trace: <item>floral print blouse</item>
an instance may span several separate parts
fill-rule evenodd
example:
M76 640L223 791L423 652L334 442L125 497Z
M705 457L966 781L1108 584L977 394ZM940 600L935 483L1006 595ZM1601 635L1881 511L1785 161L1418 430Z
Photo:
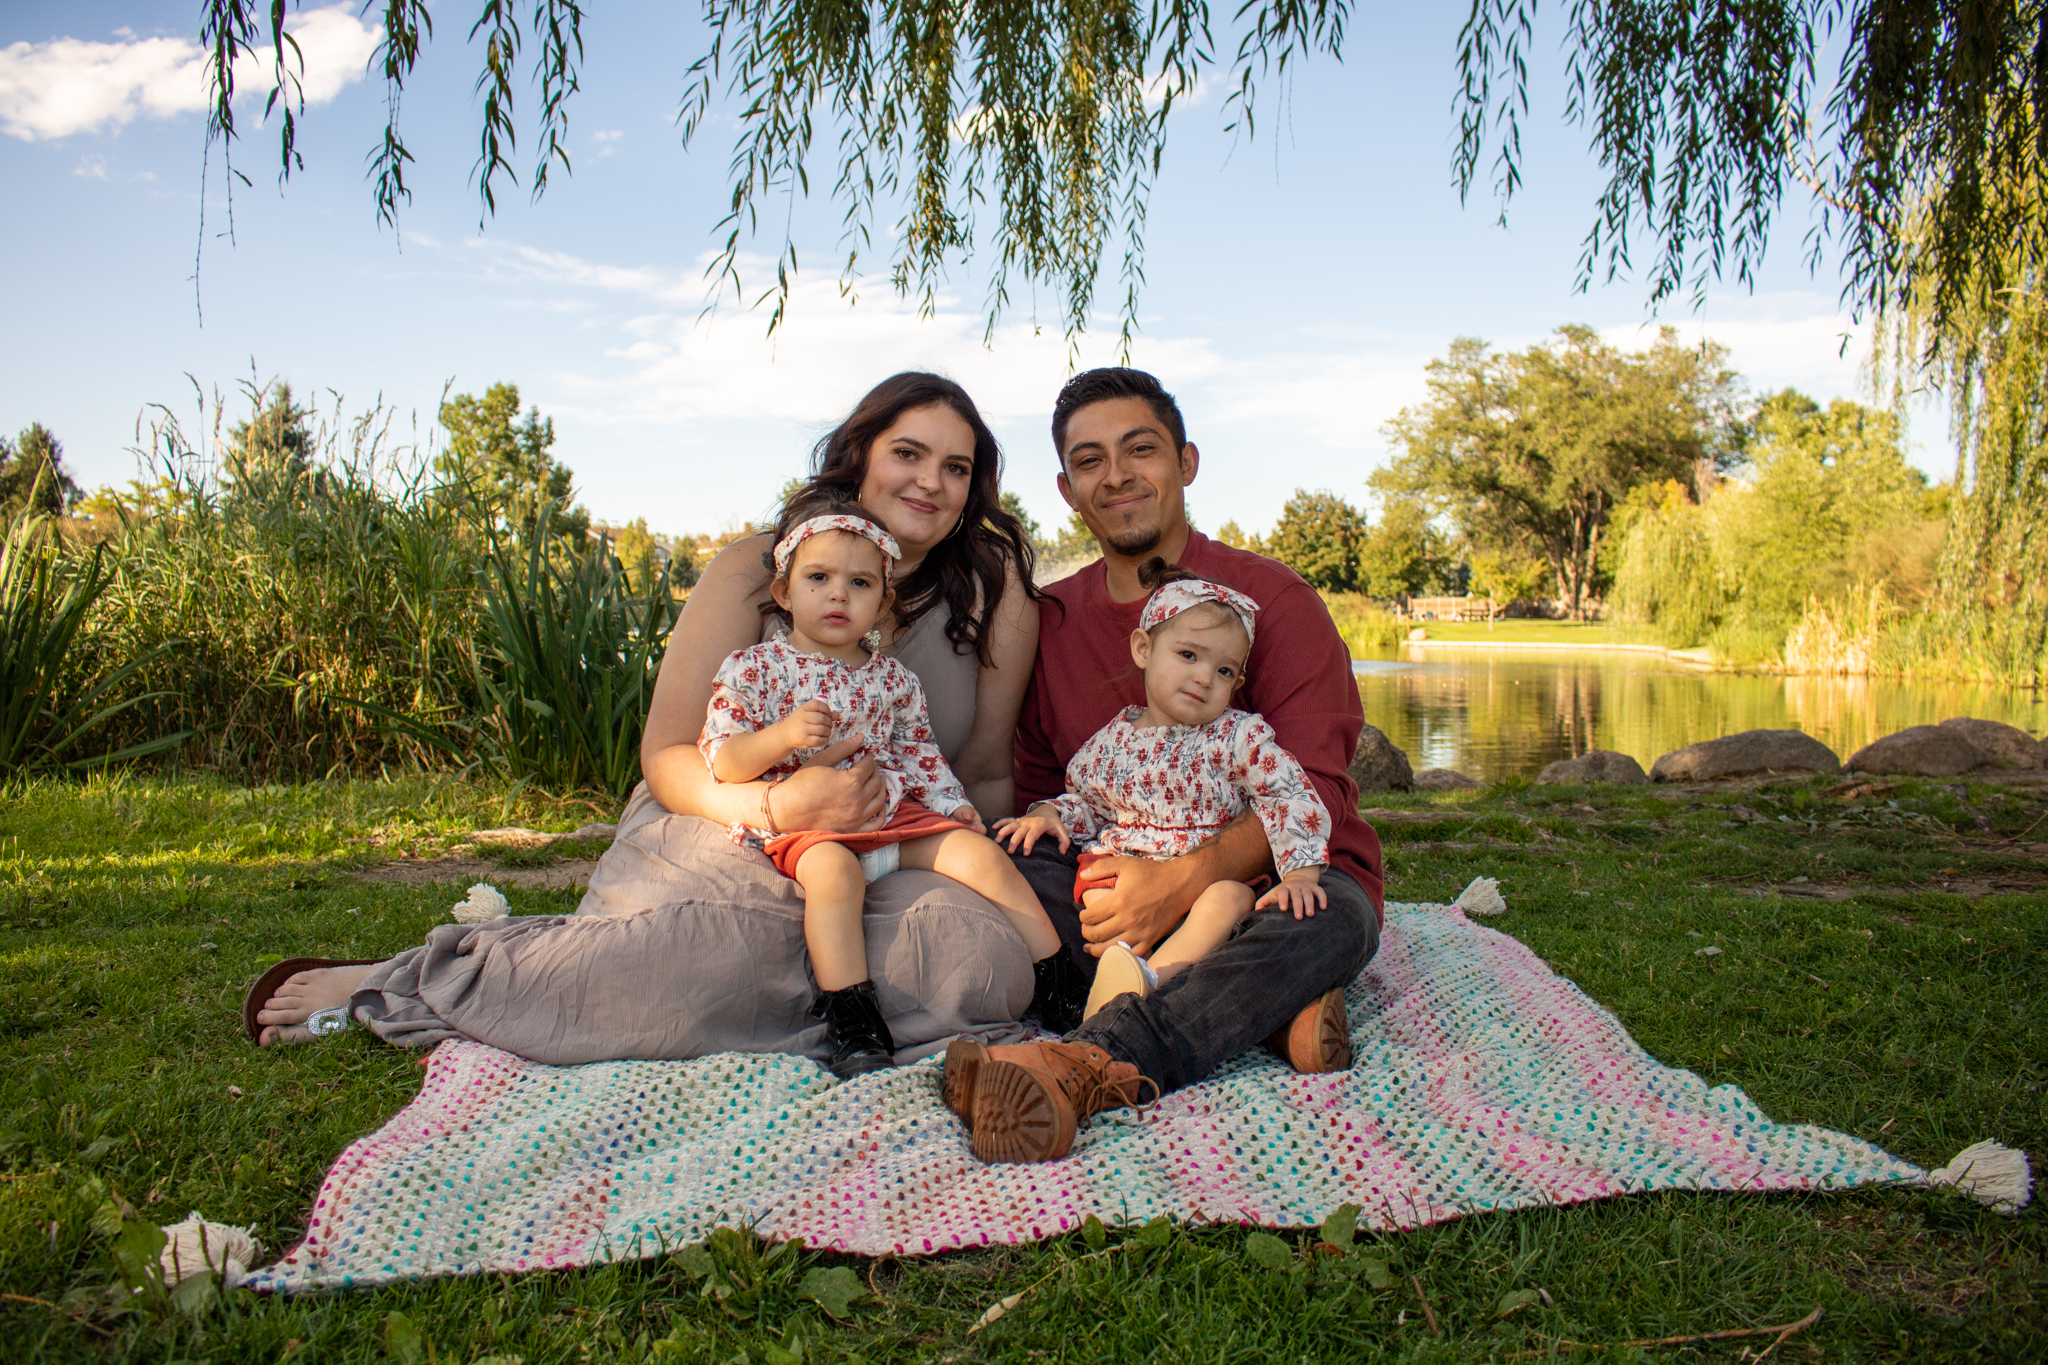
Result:
M836 716L830 743L856 736L865 742L866 753L874 758L887 786L886 824L906 795L943 816L969 802L966 793L932 738L923 691L915 675L893 657L880 654L858 669L828 655L803 653L781 636L731 654L718 669L698 748L709 766L727 739L774 725L812 698L824 700ZM795 772L817 749L799 749L760 776L770 778ZM759 843L773 835L740 822L728 827L735 843Z
M1133 705L1080 746L1066 769L1067 792L1051 802L1066 830L1090 852L1167 859L1185 854L1210 840L1249 803L1261 820L1279 873L1328 863L1329 814L1296 758L1279 744L1272 728L1258 715L1228 708L1205 726L1136 727L1144 708Z

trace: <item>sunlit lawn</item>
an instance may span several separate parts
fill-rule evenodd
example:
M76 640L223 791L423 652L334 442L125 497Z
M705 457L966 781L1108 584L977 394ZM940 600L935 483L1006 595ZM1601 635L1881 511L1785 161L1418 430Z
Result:
M1776 1351L1792 1359L2040 1359L2048 1345L2048 1223L2038 1207L2004 1218L1955 1195L1902 1191L1787 1197L1661 1195L1466 1220L1386 1238L1351 1256L1281 1254L1237 1228L1071 1237L1025 1249L874 1262L801 1253L737 1271L745 1292L706 1296L698 1258L277 1301L239 1292L193 1316L122 1302L106 1227L117 1195L157 1223L188 1213L254 1226L273 1251L293 1241L327 1162L405 1103L419 1085L415 1058L353 1032L316 1046L263 1054L241 1040L236 1013L244 984L275 954L373 955L407 946L445 915L460 888L363 883L354 870L397 852L431 853L476 828L518 823L566 830L594 816L589 804L416 778L247 790L209 781L138 780L21 787L0 798L0 1313L6 1360L592 1360L787 1361L1465 1359L1794 1322L1820 1306L1824 1317ZM1831 1125L1933 1166L1980 1137L2048 1152L2041 986L2048 956L2046 789L1934 782L1852 790L1817 781L1711 793L1507 786L1464 796L1384 798L1392 897L1446 900L1475 873L1499 876L1512 909L1497 921L1614 1010L1655 1056L1746 1089L1775 1118ZM798 1292L812 1268L851 1267L864 1292L838 1320ZM511 889L516 912L567 910L576 893ZM992 1302L1036 1284L1016 1310L977 1335L967 1330ZM1766 1338L1680 1348L1687 1356L1734 1360ZM1587 627L1502 622L1500 629L1570 638ZM1625 1349L1599 1359L1673 1358L1673 1352ZM1841 901L1797 894L1842 887Z
M1529 619L1498 619L1490 624L1483 621L1416 621L1408 624L1425 630L1430 641L1467 641L1497 643L1538 643L1595 647L1615 643L1637 643L1635 636L1625 631L1612 630L1605 622L1577 622Z

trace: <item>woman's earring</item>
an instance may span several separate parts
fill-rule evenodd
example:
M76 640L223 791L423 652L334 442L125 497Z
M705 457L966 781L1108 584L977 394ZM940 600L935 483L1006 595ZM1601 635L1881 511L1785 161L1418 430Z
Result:
M882 645L882 634L880 628L877 626L872 628L862 638L862 642L867 651L872 655L878 654Z
M964 525L965 515L964 511L957 520L955 527L948 532L947 539L959 533Z

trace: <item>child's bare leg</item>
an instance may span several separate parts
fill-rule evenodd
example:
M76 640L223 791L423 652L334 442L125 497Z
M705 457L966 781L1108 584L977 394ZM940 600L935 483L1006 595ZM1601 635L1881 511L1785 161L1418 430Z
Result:
M1237 881L1221 881L1211 885L1195 901L1179 928L1158 946L1148 963L1162 980L1205 956L1226 942L1239 922L1250 913L1256 897L1250 886Z
M794 869L795 879L805 890L804 933L815 978L821 991L839 990L869 979L861 920L865 895L865 882L857 855L841 843L825 842L814 845L800 857Z
M934 871L962 883L994 903L1025 943L1034 962L1060 951L1061 941L1033 891L1007 855L993 840L968 830L955 830L907 841L901 845L901 867Z

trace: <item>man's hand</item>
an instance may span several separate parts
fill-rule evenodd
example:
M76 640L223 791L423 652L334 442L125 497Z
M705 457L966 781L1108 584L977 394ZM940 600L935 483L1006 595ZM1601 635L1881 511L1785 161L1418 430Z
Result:
M1067 852L1072 839L1050 805L1040 804L1024 816L997 820L994 835L1012 853L1020 852L1029 855L1041 837L1056 837L1061 852Z
M1314 915L1317 909L1327 907L1327 895L1319 885L1320 865L1294 870L1284 875L1278 883L1255 902L1254 910L1275 909L1291 912L1297 920Z
M826 747L774 788L770 801L776 825L783 830L811 829L844 833L859 832L880 827L887 804L887 788L873 757L863 757L844 770L836 767L864 747L860 737L850 737Z
M967 825L973 832L986 835L988 831L977 810L970 804L962 804L949 812L949 818Z
M1091 876L1115 875L1116 886L1094 896L1079 917L1091 954L1098 956L1111 943L1123 941L1140 957L1148 957L1155 946L1171 933L1209 881L1191 873L1195 871L1191 857L1164 861L1124 856L1104 858L1091 865Z
M785 744L789 753L823 746L829 742L836 716L822 699L813 698L799 706L781 721L770 727L779 742Z

